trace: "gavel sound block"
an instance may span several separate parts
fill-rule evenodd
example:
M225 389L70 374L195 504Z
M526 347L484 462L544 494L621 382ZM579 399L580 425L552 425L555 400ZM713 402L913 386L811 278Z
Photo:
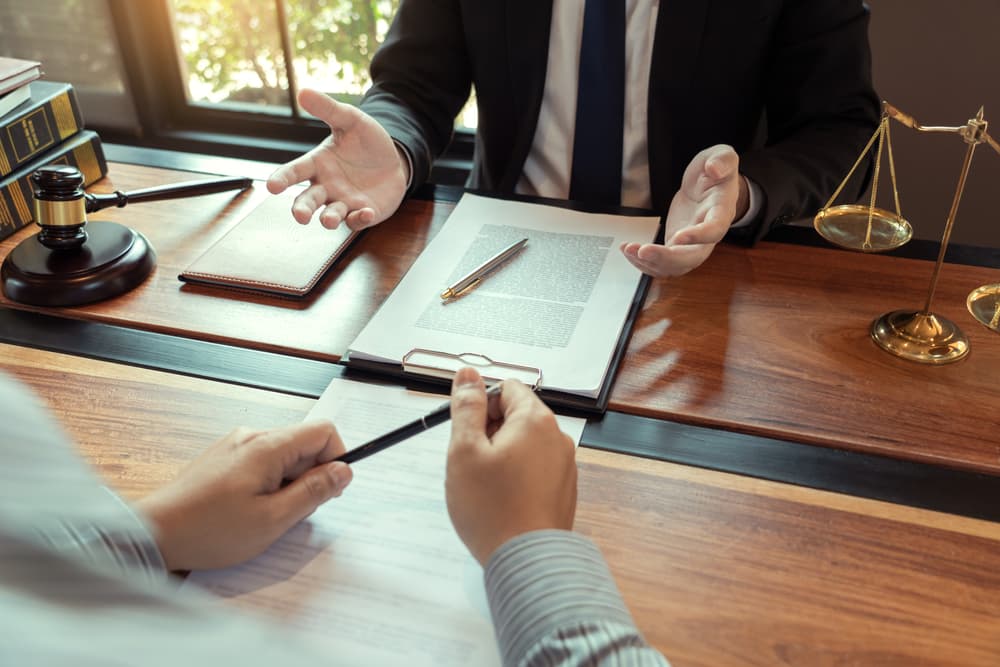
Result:
M123 207L130 203L194 196L251 187L252 179L237 177L156 187L125 193L118 191L103 196L83 192L83 176L74 166L52 165L37 170L31 177L34 188L36 222L40 228L38 234L26 239L11 251L0 269L0 281L5 295L13 301L42 306L71 306L94 302L120 295L138 286L149 276L156 264L155 253L145 236L125 226L110 222L88 222L85 215L112 206Z

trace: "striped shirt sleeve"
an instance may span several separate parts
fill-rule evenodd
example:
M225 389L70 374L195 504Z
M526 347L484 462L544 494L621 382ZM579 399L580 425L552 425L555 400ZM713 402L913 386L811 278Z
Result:
M645 666L667 666L666 658L646 644L624 604L603 558L596 546L581 535L567 531L548 530L527 533L511 540L498 549L487 564L485 574L487 594L504 666L542 667L556 665Z
M40 541L55 551L105 570L109 569L154 580L165 579L167 574L164 562L153 537L144 523L128 504L106 487L101 487L120 508L119 520L110 527L101 522L80 519L51 521L34 527L33 531Z

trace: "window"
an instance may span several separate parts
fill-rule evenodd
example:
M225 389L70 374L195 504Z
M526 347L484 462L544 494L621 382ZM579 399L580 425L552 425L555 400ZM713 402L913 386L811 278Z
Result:
M48 0L9 0L0 4L0 55L41 61L45 78L73 82L88 120L105 127L128 131L137 127L138 119L126 82L123 59L116 39L114 22L108 3L83 0L67 0L59 3Z
M74 83L88 123L108 141L281 162L303 152L326 136L328 128L296 107L295 92L306 85L334 95L340 100L356 103L370 84L367 70L372 56L384 37L400 0L108 0L7 0L0 9L0 54L42 60L46 78ZM472 154L472 132L458 132L446 164L459 166L435 173L438 182L462 182ZM459 129L475 127L475 108L471 102L458 121Z
M301 86L315 87L351 102L357 102L370 83L367 71L374 50L383 40L399 0L375 2L368 0L287 0L271 4L252 0L169 0L188 101L238 108L248 104L259 111L295 112L289 93Z

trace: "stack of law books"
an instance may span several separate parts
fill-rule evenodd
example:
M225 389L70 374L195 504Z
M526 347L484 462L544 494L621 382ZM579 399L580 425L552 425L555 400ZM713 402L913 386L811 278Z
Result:
M80 168L87 186L107 174L107 166L99 135L85 127L76 93L71 84L43 80L40 62L0 56L0 241L35 220L30 175L39 167L55 163L71 165Z

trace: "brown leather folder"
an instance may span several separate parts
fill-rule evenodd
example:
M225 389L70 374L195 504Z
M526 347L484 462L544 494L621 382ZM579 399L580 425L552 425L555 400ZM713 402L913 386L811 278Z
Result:
M294 221L290 211L293 199L301 190L295 189L279 195L269 197L256 207L178 276L182 281L279 295L296 298L306 296L359 234L342 225L336 230L325 229L315 218L305 226Z

